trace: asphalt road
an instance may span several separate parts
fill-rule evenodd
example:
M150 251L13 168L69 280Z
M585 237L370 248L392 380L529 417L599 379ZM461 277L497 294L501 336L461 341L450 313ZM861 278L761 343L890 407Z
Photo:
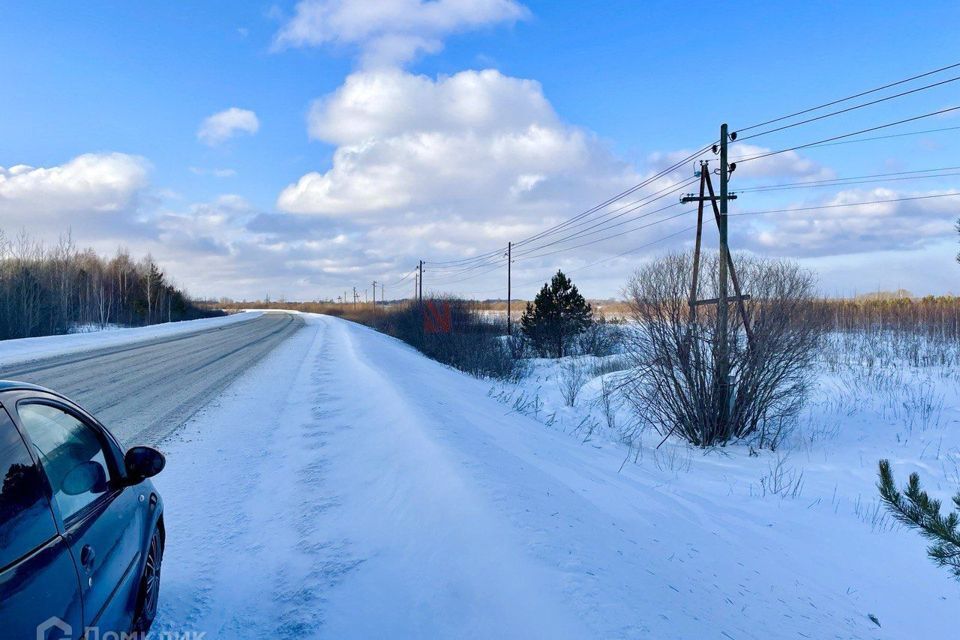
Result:
M40 384L68 396L96 416L126 445L141 444L155 445L182 424L238 376L305 324L298 315L285 313L266 313L254 319L205 330L0 367L0 379L9 379Z

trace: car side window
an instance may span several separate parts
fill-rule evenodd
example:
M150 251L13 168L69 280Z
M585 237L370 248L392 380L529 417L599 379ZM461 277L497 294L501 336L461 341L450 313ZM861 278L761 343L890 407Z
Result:
M21 423L37 454L51 487L54 499L58 505L63 519L67 520L103 495L107 490L110 477L102 445L94 430L72 415L54 406L36 403L20 403L17 408Z
M0 567L6 566L44 544L57 533L56 527L45 495L43 479L18 431L4 409L0 406Z

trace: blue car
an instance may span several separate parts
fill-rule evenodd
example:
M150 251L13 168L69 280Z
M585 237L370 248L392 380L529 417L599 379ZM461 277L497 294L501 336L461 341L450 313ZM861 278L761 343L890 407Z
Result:
M124 452L115 437L91 415L62 395L35 385L0 380L0 636L11 640L34 639L82 638L89 628L91 637L134 632L146 633L156 615L165 534L162 499L148 479L161 471L166 463L162 454L150 447L134 447Z

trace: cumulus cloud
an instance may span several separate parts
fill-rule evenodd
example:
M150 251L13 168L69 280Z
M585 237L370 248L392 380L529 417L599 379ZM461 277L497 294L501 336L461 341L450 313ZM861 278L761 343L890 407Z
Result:
M255 134L259 130L260 123L254 111L232 107L223 111L213 114L205 119L198 130L197 136L200 141L210 146L215 146L228 140L239 133Z
M751 248L768 253L798 257L837 255L892 250L919 249L953 236L959 197L950 197L894 201L898 199L958 192L954 191L900 192L886 188L846 190L824 199L785 207L787 211L763 216L761 220L751 221L743 239ZM821 206L834 207L822 209L803 209Z
M297 4L294 15L281 27L274 40L274 49L334 44L358 49L365 66L380 66L403 64L423 53L435 53L442 49L444 37L458 32L501 23L512 23L527 16L527 9L514 0L303 0Z
M573 202L586 202L595 195L618 189L637 177L627 165L614 159L589 133L561 122L544 96L539 83L505 76L494 70L468 71L435 79L395 70L354 73L338 91L314 103L307 122L311 138L338 145L329 171L308 173L282 191L277 206L287 212L370 220L418 210L489 222L510 217L566 213Z
M19 165L8 168L0 167L0 212L5 222L20 224L28 221L38 223L38 217L58 218L70 214L84 214L88 216L123 211L132 208L140 192L147 186L149 165L146 160L140 157L121 153L82 154L61 165L42 167Z

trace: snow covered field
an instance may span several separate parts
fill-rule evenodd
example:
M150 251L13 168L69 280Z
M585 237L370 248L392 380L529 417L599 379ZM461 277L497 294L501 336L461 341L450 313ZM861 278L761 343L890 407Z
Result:
M5 365L100 348L123 345L140 341L208 329L251 319L260 315L259 311L248 311L221 317L168 323L132 328L111 327L103 330L95 331L89 330L71 334L7 340L0 341L0 364Z
M930 489L946 496L960 484L956 364L914 367L893 359L867 368L840 355L824 367L822 382L799 428L778 452L753 457L741 446L703 453L669 441L657 451L654 433L632 450L617 442L620 427L609 428L598 400L601 380L592 377L574 407L565 407L557 385L558 364L542 361L520 385L491 385L438 364L391 338L339 319L307 315L308 326L290 338L163 445L170 464L157 481L166 503L168 538L158 631L205 631L207 638L685 638L948 638L960 622L959 586L927 559L919 535L893 525L877 505L875 483L877 459L889 456L899 479L917 469ZM615 419L628 426L628 412L621 407Z

